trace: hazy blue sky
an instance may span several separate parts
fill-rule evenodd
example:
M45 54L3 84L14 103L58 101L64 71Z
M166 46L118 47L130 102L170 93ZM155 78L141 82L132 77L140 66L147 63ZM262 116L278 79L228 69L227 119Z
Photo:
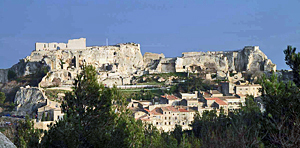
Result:
M292 45L300 49L300 1L292 0L285 1L279 0L231 0L217 1L209 0L205 1L197 0L193 1L183 0L171 0L167 1L159 0L124 0L120 1L106 0L108 1L100 0L95 1L89 0L66 1L64 0L40 0L34 1L26 0L0 0L0 68L8 68L31 53L35 48L35 42L66 42L70 39L83 37L87 38L87 46L104 45L107 37L109 40L109 44L113 44L127 42L133 42L141 44L142 53L148 52L163 53L168 57L180 56L183 51L205 51L232 50L241 49L245 46L250 45L258 45L263 52L277 65L278 69L288 68L285 64L283 50L288 45Z

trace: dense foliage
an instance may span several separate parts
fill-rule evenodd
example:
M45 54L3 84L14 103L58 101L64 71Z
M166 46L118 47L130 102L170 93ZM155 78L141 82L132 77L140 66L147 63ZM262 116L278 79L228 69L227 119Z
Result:
M41 137L42 131L37 129L33 129L34 125L33 121L30 120L28 116L26 116L26 120L25 122L19 121L16 129L17 131L14 140L14 144L18 147L38 147L39 145L39 138Z
M1 106L4 102L6 98L5 93L1 92L0 93L0 104Z

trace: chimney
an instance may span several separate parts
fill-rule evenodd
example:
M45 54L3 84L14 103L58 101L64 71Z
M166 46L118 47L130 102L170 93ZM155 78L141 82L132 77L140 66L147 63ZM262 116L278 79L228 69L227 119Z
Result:
M195 91L195 94L198 99L199 95L198 97L198 91Z

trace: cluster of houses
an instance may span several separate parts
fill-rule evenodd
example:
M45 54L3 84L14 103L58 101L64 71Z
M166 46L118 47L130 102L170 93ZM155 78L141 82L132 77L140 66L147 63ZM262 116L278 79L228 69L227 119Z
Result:
M174 95L168 95L166 94L159 97L156 101L152 100L137 100L129 99L128 107L133 113L134 119L139 120L152 124L160 130L167 131L171 131L175 129L175 125L181 125L183 130L187 130L191 129L190 125L194 119L194 117L197 112L202 115L204 111L216 110L218 115L222 109L225 114L238 110L245 104L245 98L249 95L256 97L260 97L260 90L261 86L257 84L244 83L240 82L233 84L229 82L220 82L216 90L202 91L196 91L193 93L181 93L176 96ZM48 125L58 120L62 119L64 115L61 109L61 104L57 102L47 99L46 104L38 109L37 115L35 121L36 121L35 126L37 128L48 130L47 124Z
M176 96L174 95L164 95L159 97L158 101L150 100L129 100L128 108L132 110L134 118L154 125L160 130L167 131L171 131L175 129L175 125L181 125L183 130L187 130L191 128L189 125L194 119L194 115L198 112L201 116L204 111L216 110L218 115L222 109L225 114L238 110L245 104L245 99L247 95L251 95L255 97L260 97L260 90L261 86L257 84L241 83L241 82L234 84L227 82L220 82L217 90L203 91L196 91L193 93L181 93Z

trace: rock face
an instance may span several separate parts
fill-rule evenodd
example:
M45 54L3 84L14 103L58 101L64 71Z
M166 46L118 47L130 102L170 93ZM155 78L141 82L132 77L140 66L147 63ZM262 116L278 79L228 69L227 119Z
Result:
M214 52L186 52L182 53L182 57L178 57L174 59L161 58L157 63L157 67L151 67L151 69L155 69L158 73L161 72L188 72L186 71L192 72L209 71L213 72L222 71L226 72L231 71L235 71L239 72L246 71L272 71L272 70L276 71L276 65L272 63L272 61L260 50L258 46L246 46L243 50L223 52L224 51ZM149 65L146 61L144 65ZM162 65L160 68L160 64Z
M7 77L8 73L8 69L0 69L0 83L4 83L8 82L8 78Z
M16 74L17 77L26 76L26 75L35 74L41 71L42 68L46 66L47 67L42 61L34 61L32 62L27 59L21 59L18 63L12 66L11 68L7 69L0 69L0 83L4 83L8 82L8 77L9 71L10 71Z
M166 57L164 55L163 53L159 54L154 53L146 52L143 57L144 65L144 67L147 67L146 71L147 70L159 70L160 66L161 68L160 60Z
M162 54L150 53L146 52L144 56L142 56L139 44L131 43L119 44L111 46L98 46L86 47L86 38L81 38L79 39L69 40L68 43L36 43L36 50L31 53L31 55L22 60L17 64L8 69L0 70L0 84L8 81L7 75L9 70L15 72L18 77L37 73L46 67L49 71L39 84L40 87L67 86L71 86L73 83L77 75L81 72L83 65L93 65L96 69L98 73L100 82L106 85L118 85L131 84L133 76L139 76L145 73L157 73L180 72L192 72L197 73L203 71L213 72L222 71L225 73L229 71L234 71L238 72L247 71L267 71L276 70L276 65L260 50L258 46L247 46L243 49L238 51L231 51L225 52L221 51L217 52L184 52L181 57L167 58Z
M16 146L4 135L0 132L0 148L16 148Z
M26 59L30 61L39 62L44 63L50 67L50 71L45 78L42 79L41 86L43 87L56 86L57 84L62 85L72 85L73 81L76 76L81 70L83 65L93 65L99 73L99 78L101 82L105 84L107 83L111 85L115 84L119 85L131 83L126 79L130 79L134 75L141 73L143 66L143 57L141 53L139 44L132 43L120 44L112 46L99 46L85 47L85 41L80 40L76 44L77 40L72 42L81 48L71 48L76 45L69 46L70 40L68 44L63 44L64 47L56 50L47 46L54 46L58 47L61 43L57 43L57 46L53 43L45 44L45 46L40 46L41 43L37 43L36 51L33 51Z
M39 88L35 87L28 87L26 88L22 87L21 86L19 91L17 91L14 102L17 106L17 114L21 115L30 114L31 114L37 110L39 106L40 107L43 106L46 102L46 98L45 96Z

